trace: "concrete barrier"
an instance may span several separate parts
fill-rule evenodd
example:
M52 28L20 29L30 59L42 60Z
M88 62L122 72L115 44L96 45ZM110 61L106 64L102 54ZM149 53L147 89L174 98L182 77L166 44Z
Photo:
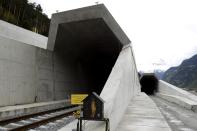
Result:
M160 93L157 93L157 97L158 96L170 102L177 104L182 107L187 108L185 109L191 110L195 112L197 112L196 107L197 109L197 102L191 100L183 97L172 95L168 95Z
M190 93L184 90L182 90L182 89L168 83L164 81L160 80L159 83L158 92L163 94L172 95L178 96L190 99L190 100L195 101L197 102L197 96Z
M191 110L195 112L197 112L197 96L194 95L186 91L179 88L168 83L161 80L160 79L158 89L158 93L156 93L157 96L162 98L168 101L179 105L187 109Z
M113 68L111 73L102 91L100 96L106 101L105 104L105 116L110 119L110 126L112 131L115 130L122 117L123 116L128 105L132 98L139 93L140 89L140 86L137 71L135 64L135 62L131 49L130 45L129 47L123 48L123 49L114 67Z

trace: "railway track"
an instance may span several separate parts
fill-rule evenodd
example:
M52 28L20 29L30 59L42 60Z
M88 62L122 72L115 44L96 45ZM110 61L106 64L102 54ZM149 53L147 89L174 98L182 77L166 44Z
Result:
M70 122L75 119L72 114L76 111L80 109L82 107L76 106L69 106L69 107L52 110L38 113L22 116L21 116L14 118L0 121L0 131L15 131L38 130L47 130L47 131L56 129L62 125L68 124ZM51 128L55 127L54 128L54 129Z

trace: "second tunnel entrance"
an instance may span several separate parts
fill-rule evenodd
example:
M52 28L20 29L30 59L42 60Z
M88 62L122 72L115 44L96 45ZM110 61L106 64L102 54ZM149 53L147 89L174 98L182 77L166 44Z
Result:
M141 89L142 92L144 92L149 95L154 95L155 91L156 93L158 89L158 80L156 76L155 77L154 73L146 73L142 75L140 79Z

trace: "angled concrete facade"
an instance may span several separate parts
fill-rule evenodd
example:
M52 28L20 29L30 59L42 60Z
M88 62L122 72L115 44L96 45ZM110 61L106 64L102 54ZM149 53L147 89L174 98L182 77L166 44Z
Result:
M47 49L57 53L61 55L65 62L68 66L66 67L72 75L68 74L69 81L72 81L72 86L85 87L88 89L88 93L94 91L100 94L117 59L121 51L123 46L130 44L130 40L123 31L107 9L103 4L91 6L59 13L53 14L52 17L50 27ZM73 84L78 82L78 85Z
M72 61L75 65L79 65L80 73L84 77L79 77L79 79L88 80L84 82L89 92L94 91L100 94L100 96L104 99L105 103L105 107L104 111L105 113L105 117L110 119L110 129L114 131L123 116L126 109L128 105L132 98L137 95L140 91L140 86L134 57L132 48L131 43L129 39L115 20L110 13L102 3L101 5L97 5L64 12L57 13L52 16L51 24L48 42L47 49L52 51L61 53L64 57L66 63ZM87 122L85 128L86 131L93 131L91 130L99 131L104 130L104 123L92 122ZM64 131L65 130L70 130L74 129L76 125L72 124L75 125L70 127L65 127ZM79 82L78 80L74 80L72 81ZM79 72L77 67L75 70ZM74 72L71 74L75 74Z
M18 33L18 30L12 30L12 36L0 35L0 48L1 52L0 61L0 106L32 103L36 102L60 100L70 98L70 94L77 93L86 93L97 92L105 101L105 117L110 118L110 126L112 131L115 130L132 98L140 92L140 86L133 52L130 40L112 16L105 6L102 4L54 14L53 14L51 22L48 41L46 49L43 49L47 38L36 34L32 32L27 32L34 37L28 37L28 40L22 39L24 34L22 33ZM93 126L88 126L87 130L95 129L100 131L100 127L104 127L94 123ZM39 38L37 42L42 41L44 45L37 45L31 42L38 39L35 38ZM0 28L6 28L4 24L0 24ZM4 29L0 34L6 34ZM20 36L14 39L15 34ZM11 29L14 27L8 24ZM19 32L23 32L22 28Z
M74 93L85 93L89 94L94 91L98 93L105 101L105 107L104 112L106 117L110 119L110 127L112 131L116 130L118 124L122 118L129 103L140 91L140 85L136 65L131 42L127 36L104 5L101 4L54 14L52 16L48 41L47 38L42 36L15 26L2 21L0 21L0 35L0 106L24 104L39 102L44 102L57 100L70 99L70 95ZM87 123L87 127L86 130L92 131L93 129L99 131L104 127L104 123Z
M130 43L130 41L129 39L121 28L110 13L107 9L103 4L101 4L99 5L91 6L63 12L57 13L52 15L51 23L50 25L49 38L47 46L48 51L49 50L54 50L54 47L57 39L58 31L60 25L66 25L66 24L78 22L77 24L81 23L85 21L91 20L95 20L97 24L90 26L87 25L91 23L92 22L88 22L88 24L81 24L81 25L78 29L74 30L68 30L69 33L74 34L76 30L90 30L93 34L94 32L95 31L90 29L98 29L99 25L100 27L102 26L100 22L99 24L99 21L103 21L117 38L120 42L121 44L125 45Z

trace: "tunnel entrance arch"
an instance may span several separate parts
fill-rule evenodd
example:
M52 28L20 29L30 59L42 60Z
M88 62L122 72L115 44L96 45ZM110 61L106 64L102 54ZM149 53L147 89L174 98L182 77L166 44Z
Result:
M130 41L118 24L103 4L99 5L63 12L54 14L52 16L48 42L47 49L53 51L54 55L54 60L57 61L57 69L59 64L62 66L60 70L62 74L62 78L63 84L68 89L70 94L75 93L88 93L95 92L98 94L100 94L102 90L121 51L123 46L129 44ZM54 84L57 86L59 84Z
M64 68L69 71L69 75L66 76L73 82L72 87L74 89L81 88L81 90L71 91L78 92L89 92L87 93L95 92L100 94L105 83L111 71L122 48L122 45L102 19L98 18L99 19L92 19L66 23L59 25L57 34L56 43L54 47L54 51L61 59L65 64Z
M140 79L141 89L142 92L144 92L149 95L154 95L155 93L156 91L157 93L158 87L158 81L157 77L153 74L155 73L146 73L142 75Z

